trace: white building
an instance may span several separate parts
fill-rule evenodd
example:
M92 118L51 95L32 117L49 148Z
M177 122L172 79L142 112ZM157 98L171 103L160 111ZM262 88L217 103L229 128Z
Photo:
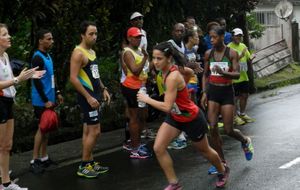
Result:
M286 21L277 17L274 10L276 6L281 0L261 0L260 2L254 11L256 18L258 22L266 27L264 34L260 39L252 39L251 42L253 45L255 50L258 50L279 41L283 38L287 41L288 46L291 50L292 43L292 39L291 24L294 21L300 23L300 0L288 0L293 6L293 11Z

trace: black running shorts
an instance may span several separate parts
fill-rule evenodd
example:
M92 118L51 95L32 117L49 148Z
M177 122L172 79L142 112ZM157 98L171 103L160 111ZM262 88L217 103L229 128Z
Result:
M205 135L208 131L208 125L203 113L202 112L199 108L199 112L196 118L190 122L179 122L174 120L171 115L168 114L164 121L173 127L181 131L184 131L193 142L198 142L202 140Z
M78 95L78 104L80 105L82 116L82 121L88 125L92 125L99 124L100 122L100 111L99 109L95 109L90 106L86 99L82 95ZM99 103L101 103L100 100L99 101L98 99Z
M34 108L34 112L35 116L38 120L40 123L40 120L41 116L46 109L45 107L39 106L33 106Z
M13 98L0 97L0 124L3 124L7 122L8 120L13 119L13 109L12 109L14 101Z
M208 89L207 95L208 101L212 101L217 103L221 105L226 105L231 104L229 105L234 105L234 92L233 87L232 85L226 86L218 86L211 84L209 84Z
M237 83L233 83L234 90L235 94L235 96L240 96L242 94L249 94L249 81L242 81L244 82Z
M137 95L137 94L139 90L140 89L131 89L126 87L122 85L121 86L121 90L123 95L127 102L129 108L138 108Z

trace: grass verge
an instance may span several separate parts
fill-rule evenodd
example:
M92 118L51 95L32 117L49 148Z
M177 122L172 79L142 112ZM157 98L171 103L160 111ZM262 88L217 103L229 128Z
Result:
M264 77L255 79L254 81L255 83L255 88L256 86L258 92L264 91L265 90L272 89L280 87L289 85L294 84L300 83L300 64L295 62L288 65L288 66L281 70L269 76Z

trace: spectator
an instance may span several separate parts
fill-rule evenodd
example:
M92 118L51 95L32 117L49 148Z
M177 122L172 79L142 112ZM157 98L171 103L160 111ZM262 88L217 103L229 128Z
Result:
M31 92L32 98L32 103L34 110L35 116L39 122L38 128L34 138L33 158L30 162L30 171L34 173L43 173L44 169L48 167L54 163L49 157L47 153L48 135L42 133L39 126L41 117L43 113L46 109L50 109L54 108L56 103L56 99L55 95L57 95L58 101L59 104L63 103L63 98L58 88L55 93L55 85L53 64L52 59L49 53L48 53L52 46L53 42L53 38L52 33L48 30L42 29L37 32L36 39L36 49L33 55L31 65L33 68L38 66L38 70L44 70L46 71L44 75L41 79L32 79L32 88Z
M13 106L16 93L16 90L14 86L34 76L36 68L30 69L29 70L25 69L16 77L13 76L13 74L8 55L6 52L7 49L11 47L11 37L9 34L7 26L4 24L0 23L0 165L1 179L3 187L3 190L27 190L27 188L21 188L16 184L11 182L9 174L9 168L10 152L12 147L13 141L14 123ZM36 75L35 77L41 77Z
M216 19L216 20L225 31L224 40L225 45L228 45L232 40L232 34L229 32L227 32L227 24L225 18L221 17L219 18Z

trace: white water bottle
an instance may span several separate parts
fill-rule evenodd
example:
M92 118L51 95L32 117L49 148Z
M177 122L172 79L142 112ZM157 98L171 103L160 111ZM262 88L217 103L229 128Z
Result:
M147 90L145 86L143 86L139 89L138 93L144 94L147 95ZM146 103L141 101L138 101L138 107L142 108L146 107Z

